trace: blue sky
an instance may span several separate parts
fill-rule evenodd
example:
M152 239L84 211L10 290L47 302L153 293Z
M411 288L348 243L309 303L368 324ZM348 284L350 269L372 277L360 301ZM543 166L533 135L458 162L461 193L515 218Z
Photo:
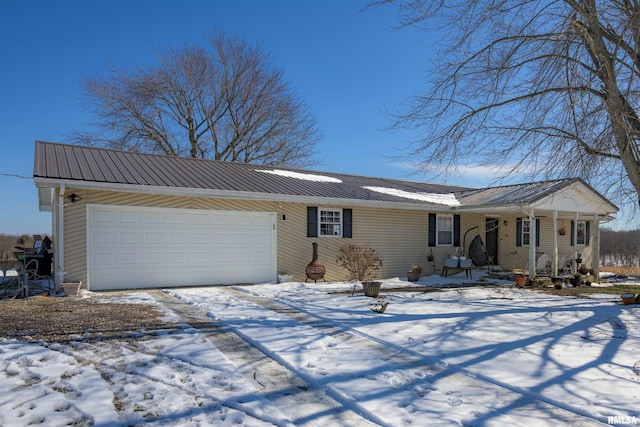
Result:
M50 233L50 213L38 213L37 194L33 180L10 175L32 177L34 140L68 142L71 131L87 129L92 118L80 104L80 82L83 77L104 73L106 64L124 66L154 62L155 51L166 46L179 47L192 44L204 44L206 35L216 28L231 34L241 34L251 43L262 42L263 49L271 54L275 64L285 70L286 77L317 119L325 138L317 146L321 161L316 170L405 179L419 179L408 164L389 158L403 153L411 135L383 130L392 122L383 110L397 110L405 99L423 86L430 59L435 53L427 34L408 29L392 30L396 23L393 8L364 9L366 1L326 0L235 0L55 0L0 0L0 175L0 233ZM465 178L451 179L445 183L475 186L491 185L491 177L480 170L465 171Z

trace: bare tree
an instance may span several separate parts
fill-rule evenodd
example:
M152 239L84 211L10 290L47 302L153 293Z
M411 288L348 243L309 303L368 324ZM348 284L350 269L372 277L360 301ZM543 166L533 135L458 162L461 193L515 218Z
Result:
M428 89L408 102L407 109L397 114L395 126L418 128L420 133L411 147L411 156L420 160L421 170L426 173L441 171L452 173L459 167L478 163L495 168L501 178L523 173L531 179L579 176L605 190L609 189L607 195L620 204L631 203L637 214L640 197L640 121L638 117L640 106L640 5L637 0L521 0L373 0L374 5L392 3L397 6L401 26L412 26L442 36L436 45L438 52Z
M305 166L314 164L315 145L322 136L307 108L294 94L281 69L275 67L269 55L264 53L260 45L251 46L243 38L226 36L218 31L209 40L208 50L199 46L159 51L157 65L146 67L110 68L107 76L87 77L83 82L86 104L95 116L97 131L90 133L76 132L76 142L125 150L228 161L276 165Z

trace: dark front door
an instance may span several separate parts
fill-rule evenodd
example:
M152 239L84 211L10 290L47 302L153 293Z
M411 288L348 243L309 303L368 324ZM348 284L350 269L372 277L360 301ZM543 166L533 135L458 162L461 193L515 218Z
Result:
M499 220L496 218L487 218L486 221L486 235L485 235L487 255L494 265L498 264L499 262L497 257L498 253L498 232Z

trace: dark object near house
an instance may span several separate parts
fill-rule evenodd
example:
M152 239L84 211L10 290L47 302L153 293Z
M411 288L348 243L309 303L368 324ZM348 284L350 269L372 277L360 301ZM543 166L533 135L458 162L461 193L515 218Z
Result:
M480 236L476 235L472 240L470 244L469 251L469 255L473 262L473 264L480 267L489 264L488 258L484 244Z
M316 281L320 279L324 281L324 277L326 270L324 266L318 259L318 252L317 243L313 243L313 252L312 261L307 265L306 270L306 274L307 278L305 282L309 279Z
M21 252L14 252L14 256L19 260L23 262L24 269L29 270L33 270L38 276L49 277L52 275L52 258L53 260L52 240L46 235L44 239L39 235L33 235L34 245L32 248L27 248L19 246L14 247Z
M569 279L569 282L575 287L577 287L581 285L582 283L582 276L579 274L575 274L575 276L574 277Z

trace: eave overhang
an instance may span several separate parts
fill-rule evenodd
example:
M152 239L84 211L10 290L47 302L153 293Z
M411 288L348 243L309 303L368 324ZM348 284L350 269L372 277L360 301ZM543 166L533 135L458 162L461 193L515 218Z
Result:
M68 188L87 190L93 190L150 194L170 196L216 198L229 199L317 204L367 207L438 212L451 212L451 206L414 202L398 202L325 197L271 193L209 189L174 187L164 187L144 185L108 183L88 181L68 180L34 177L35 184L41 192L46 189L56 188L62 185ZM50 206L41 205L39 210L44 211L50 210Z

